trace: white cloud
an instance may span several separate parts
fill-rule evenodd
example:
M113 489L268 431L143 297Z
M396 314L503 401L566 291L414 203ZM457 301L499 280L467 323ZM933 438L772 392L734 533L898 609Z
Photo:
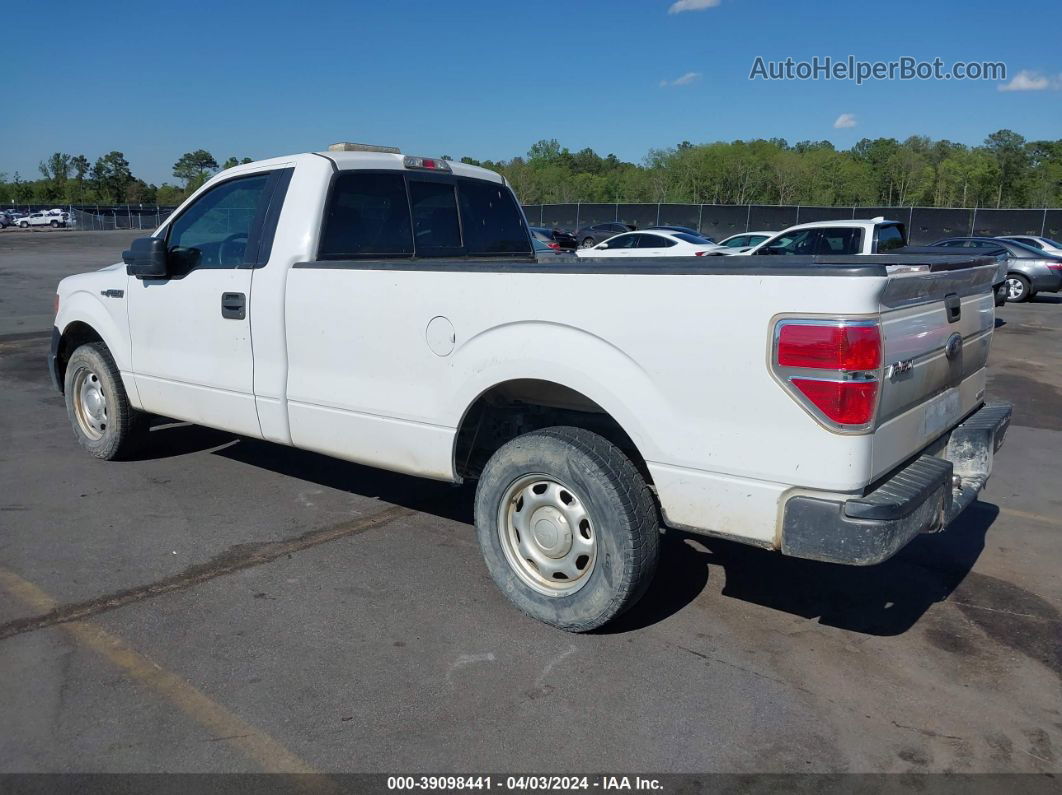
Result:
M1062 75L1050 77L1039 72L1031 70L1020 70L1009 82L998 85L998 90L1007 92L1014 91L1028 91L1057 90L1062 89Z
M670 81L666 80L660 80L659 87L680 86L688 85L695 82L701 77L701 73L692 71L686 73L675 79Z
M852 128L858 125L855 115L850 113L842 113L835 121L833 125L834 129L839 129Z
M722 0L677 0L671 4L668 10L668 14L676 14L688 11L699 11L718 6Z

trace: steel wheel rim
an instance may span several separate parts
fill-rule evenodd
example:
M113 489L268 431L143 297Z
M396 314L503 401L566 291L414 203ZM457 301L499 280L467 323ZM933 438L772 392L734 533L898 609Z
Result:
M539 593L554 597L569 596L585 586L594 571L597 558L597 528L593 525L585 503L574 490L552 476L541 474L529 474L515 480L507 489L500 504L498 521L499 535L503 552L510 567L524 583Z
M1017 278L1009 278L1006 280L1007 294L1008 300L1015 300L1021 297L1025 291L1023 284Z
M109 423L107 412L107 398L102 383L97 375L87 367L80 367L75 373L72 384L72 396L75 416L82 432L94 442L102 439Z
M587 238L581 242L579 247L585 249L593 247L594 243L592 239Z

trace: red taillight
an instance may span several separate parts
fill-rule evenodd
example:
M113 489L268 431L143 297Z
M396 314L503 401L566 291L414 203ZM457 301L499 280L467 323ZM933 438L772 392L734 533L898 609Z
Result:
M880 332L877 326L790 324L786 324L780 329L777 352L777 365L784 367L817 368L848 372L874 370L880 366L881 358Z
M1054 264L1056 263L1050 263L1046 265L1050 270L1055 271L1062 271L1062 263Z
M821 320L798 320L786 319L778 323L771 367L777 379L804 408L822 421L848 431L865 432L871 428L877 407L882 359L882 338L878 323L855 319Z
M864 425L870 422L874 414L878 387L878 381L845 381L817 380L794 377L790 381L803 395L831 421L844 425Z
M560 245L556 242L551 242L547 244L549 248L556 250L560 250Z

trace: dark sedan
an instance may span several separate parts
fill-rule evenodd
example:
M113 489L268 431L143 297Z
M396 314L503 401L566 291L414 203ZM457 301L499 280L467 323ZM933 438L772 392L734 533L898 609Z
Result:
M635 231L635 227L620 222L606 222L583 227L574 234L580 248L589 248L614 236L626 232Z
M934 242L931 247L954 249L959 253L974 253L994 256L1002 250L1007 256L1007 300L1011 302L1025 302L1040 292L1059 292L1062 288L1062 257L1057 257L1022 243L1004 239L984 237L956 237Z
M533 237L546 244L547 246L556 250L575 250L578 246L578 242L576 237L570 233L558 228L529 227Z

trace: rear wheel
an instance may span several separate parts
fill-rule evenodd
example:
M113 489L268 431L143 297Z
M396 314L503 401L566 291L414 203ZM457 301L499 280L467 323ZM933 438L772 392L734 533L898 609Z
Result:
M110 460L130 456L139 446L147 433L147 415L132 408L129 402L117 368L106 346L98 342L83 345L76 349L68 361L64 382L65 398L68 416L79 444L95 457Z
M553 427L519 436L498 450L485 466L476 491L475 519L480 546L491 577L510 600L529 616L567 631L583 632L600 627L634 604L643 595L655 572L659 548L659 529L655 506L647 485L631 461L615 446L599 435L573 427Z
M1027 278L1019 274L1008 274L1006 281L1007 291L1007 301L1012 302L1026 302L1031 296L1031 289L1030 284Z
M580 248L591 248L595 243L593 238L587 237L582 240L580 244Z

